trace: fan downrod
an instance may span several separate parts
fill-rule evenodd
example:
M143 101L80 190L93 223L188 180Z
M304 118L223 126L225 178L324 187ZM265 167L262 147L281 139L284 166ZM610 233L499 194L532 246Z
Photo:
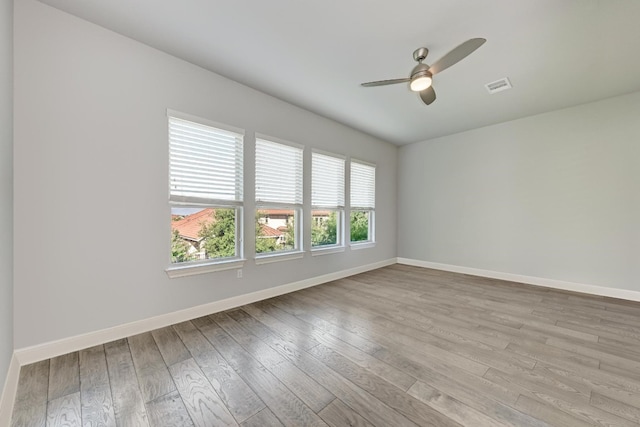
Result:
M413 56L414 60L421 63L427 56L429 52L430 51L426 48L423 47L416 49L413 54Z

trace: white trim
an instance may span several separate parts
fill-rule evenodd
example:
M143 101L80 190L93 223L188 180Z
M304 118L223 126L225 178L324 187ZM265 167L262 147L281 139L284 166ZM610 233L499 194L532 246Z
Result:
M306 288L329 282L357 274L391 265L396 263L396 259L392 258L373 263L314 277L291 283L259 291L201 305L186 309L101 330L16 350L14 354L21 366L112 341L164 327L203 316L237 307Z
M230 125L223 123L218 122L202 117L178 111L177 110L167 109L166 112L167 117L171 117L196 123L207 126L218 128L228 132L235 133L242 136L245 136L245 129L240 128Z
M320 149L312 148L311 151L312 153L316 153L318 154L336 158L340 159L345 161L346 164L347 157L346 155L338 154L333 152L325 151Z
M14 352L11 359L1 396L0 397L0 426L9 426L13 410L18 384L20 368L20 364L15 352Z
M376 246L376 242L374 241L364 241L360 242L350 242L350 249L353 250L359 250L363 249L372 248Z
M358 163L363 165L370 166L376 168L378 164L370 162L362 160L361 160L351 157L350 160L351 163Z
M258 139L266 141L272 142L296 148L303 150L306 149L304 145L276 137L271 136L257 132L255 132L255 136L256 142Z
M465 274L516 282L538 286L582 293L628 300L633 301L640 301L640 292L630 290L570 282L552 279L486 270L468 267L437 263L398 257L396 263Z
M256 255L255 260L255 264L259 265L289 260L300 259L304 257L305 253L304 251L297 251L293 252L279 252L262 254Z
M176 278L213 272L242 268L246 260L240 259L241 260L218 261L206 263L185 265L177 264L174 266L167 267L165 270L169 278Z
M336 246L332 245L328 247L319 246L313 247L311 248L311 252L312 256L326 255L331 254L340 253L345 251L345 246Z

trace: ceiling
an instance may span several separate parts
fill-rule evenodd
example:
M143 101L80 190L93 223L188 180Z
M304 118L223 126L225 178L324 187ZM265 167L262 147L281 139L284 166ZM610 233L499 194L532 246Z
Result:
M398 145L410 143L640 90L640 0L397 0L393 1L349 0L243 0L40 0L45 3L112 30L258 90ZM407 77L415 64L411 53L421 45L431 50L425 62L430 64L461 43L475 37L487 38L487 42L470 56L433 78L438 99L428 107L405 84L368 88L359 85L366 81ZM493 94L488 93L483 85L504 77L510 78L513 89Z

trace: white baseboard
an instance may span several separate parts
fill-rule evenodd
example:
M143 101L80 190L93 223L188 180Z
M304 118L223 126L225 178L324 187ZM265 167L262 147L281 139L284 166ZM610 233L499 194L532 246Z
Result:
M18 383L20 369L20 365L15 353L12 356L0 399L0 427L9 426L10 424Z
M134 335L150 331L203 316L237 307L306 288L397 263L395 258L386 260L327 274L259 291L205 304L182 310L93 332L16 350L15 354L21 366L112 341Z
M616 288L612 288L544 278L493 271L467 267L417 260L398 257L397 263L402 264L472 275L533 285L600 296L603 296L640 302L640 292Z

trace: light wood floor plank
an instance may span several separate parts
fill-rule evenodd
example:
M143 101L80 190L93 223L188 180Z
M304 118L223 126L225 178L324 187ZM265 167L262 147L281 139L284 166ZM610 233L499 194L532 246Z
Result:
M591 405L616 415L640 426L640 396L636 406L628 405L626 404L596 393L593 393L591 399Z
M417 424L427 426L455 426L460 425L452 419L448 418L438 411L414 398L408 398L399 392L399 389L355 364L344 357L321 344L309 350L309 352L333 370L398 411Z
M318 415L329 425L333 427L341 427L345 426L358 427L372 427L372 425L364 418L354 411L348 406L338 399L335 399L334 401L321 411Z
M264 408L264 409L242 423L240 427L282 427L283 425L278 419L268 408Z
M138 383L135 369L128 343L126 339L121 339L104 345L115 413L117 426L149 426L143 399Z
M194 359L210 382L215 391L225 403L236 420L241 423L265 408L265 404L234 370L222 356L190 321L174 325L174 328L192 354Z
M144 333L128 338L130 348L144 402L149 402L176 390L175 386L167 369L166 365L151 333Z
M372 353L378 350L380 346L372 341L338 326L333 325L329 322L323 321L315 325L311 325L301 320L281 309L276 305L277 301L268 300L256 303L255 306L290 326L300 331L313 337L317 335L321 337L326 334L355 346L365 352Z
M195 426L202 427L206 427L219 425L230 426L237 426L237 423L204 374L193 359L188 360L174 364L169 368L174 379L179 392Z
M149 418L149 422L151 426L190 427L195 426L187 410L179 393L176 391L159 397L152 401L147 403L146 407Z
M210 317L241 345L250 354L263 365L281 382L316 413L325 407L335 399L334 395L321 386L280 354L239 325L225 313L217 313Z
M45 359L44 361L38 362L21 367L13 412L11 425L15 427L22 426L44 426L46 422L46 417L48 394L49 373L50 361Z
M243 310L251 312L250 320L243 322L250 330L277 351L326 388L363 417L373 424L381 427L388 426L413 426L417 425L395 411L384 403L344 378L304 351L307 341L301 338L299 346L295 337L290 341L282 336L279 331L271 330L264 322L271 323L269 316L253 306L244 306Z
M170 326L152 331L152 335L167 366L170 366L174 364L191 358L191 355L173 328Z
M307 406L262 365L252 357L223 330L211 320L206 318L194 319L194 323L214 346L220 350L225 358L236 371L266 404L285 426L303 425L308 426L327 426L324 422Z
M640 303L397 264L273 298L21 367L11 426L52 426L81 425L85 427L142 426L341 426L409 427L438 425L544 427L589 425L627 427L640 425Z
M472 425L480 427L501 426L509 425L498 421L473 408L468 406L454 398L443 393L421 381L417 381L408 392L412 396L437 410L451 419L463 425Z
M634 423L602 410L589 404L589 398L575 393L569 393L565 390L555 389L544 384L522 378L504 375L496 371L490 371L486 375L498 383L501 379L504 385L505 383L518 388L521 392L521 397L528 397L558 409L577 419L597 425L608 425L622 427L633 427Z
M601 345L601 344L569 339L553 338L547 339L547 345L566 350L578 354L594 358L594 359L626 369L630 372L640 372L640 356L633 353L622 350L617 350L611 347Z
M397 369L354 347L340 340L332 340L329 343L325 342L329 347L361 366L400 388L405 391L407 390L415 383L416 379ZM241 324L250 316L241 310L235 310L228 315Z
M47 427L65 426L66 427L82 427L80 391L72 394L67 394L49 401L47 411Z
M50 363L50 374L48 396L49 401L70 394L80 392L79 365L78 352L74 352L53 358Z
M108 375L104 346L100 345L79 352L80 381L80 385L82 412L82 424L85 426L92 426L115 427L115 415Z
M520 396L515 405L516 409L521 410L521 411L541 420L551 426L569 426L574 427L589 426L593 426L593 424L576 418L549 404L541 402L535 399L530 398L526 396Z

